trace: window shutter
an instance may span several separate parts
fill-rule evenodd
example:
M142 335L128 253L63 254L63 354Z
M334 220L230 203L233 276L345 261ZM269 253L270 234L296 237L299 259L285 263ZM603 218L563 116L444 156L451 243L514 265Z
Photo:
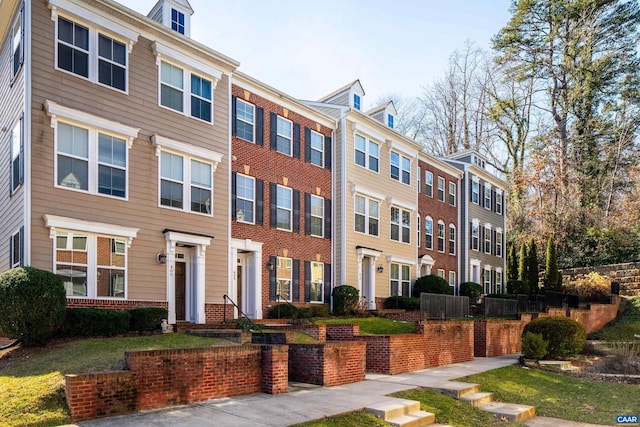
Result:
M264 181L260 179L255 179L256 190L255 188L256 194L255 219L255 225L263 225L264 219Z
M14 256L13 243L13 235L10 235L9 238L10 243L9 246L10 262L9 267L12 267L14 263L13 254Z
M479 226L479 248L480 252L484 252L485 248L485 241L484 243L485 237L485 227L481 226Z
M481 182L479 185L479 204L483 207L484 207L485 200L484 202L485 193L485 189L484 184L483 186Z
M332 228L332 204L331 199L325 199L324 220L324 238L331 238Z
M496 252L497 246L497 232L494 230L492 230L492 253L493 255L497 255L497 250Z
M269 184L270 188L270 228L276 228L277 224L277 186L274 182Z
M277 256L269 256L269 264L273 265L273 269L269 271L269 300L276 300L277 296L276 274L277 266Z
M237 135L237 97L233 95L232 96L232 106L231 104L232 110L232 135L235 136Z
M472 180L468 180L467 182L469 186L469 201L472 202L473 202L473 182Z
M232 178L231 176L232 181L231 185L232 189L231 188L232 194L231 201L232 219L235 220L237 219L237 212L236 214L237 206L237 194L236 190L237 178L237 174L236 172L232 172Z
M304 196L304 217L305 225L304 227L305 231L305 235L310 235L311 233L311 196L309 193L305 193Z
M469 246L472 250L473 248L473 244L472 246L473 238L473 223L471 222L469 222L469 238L470 238L469 242ZM426 222L425 224L425 229L426 227Z
M298 159L300 159L300 135L301 131L300 128L300 124L296 123L293 123L293 156Z
M292 301L300 301L300 259L293 259L292 262Z
M298 233L300 232L300 190L293 190L293 224L292 228L293 232Z
M256 144L263 146L264 142L264 109L260 107L256 107L255 112L256 110L255 119L256 121L255 126Z
M19 176L19 184L22 185L24 181L24 125L24 116L21 116L20 121L20 154L19 169L20 167Z
M304 301L306 302L310 302L310 288L311 282L310 284L311 274L311 262L309 261L305 261L304 264Z
M277 148L277 114L271 111L270 116L270 148L274 150L278 149Z
M330 136L325 136L324 152L325 160L325 168L329 170L331 170L332 166L331 164L332 160L332 140Z
M491 195L492 193L492 211L495 212L496 210L496 200L497 194L495 190L492 190Z
M324 301L326 304L330 304L331 300L331 291L332 293L331 284L331 264L324 263Z
M15 187L14 181L13 179L14 175L13 168L13 133L11 133L10 139L10 143L9 148L10 146L9 161L9 197L10 199L13 195L13 190Z
M311 132L310 128L306 127L304 129L304 145L305 149L304 158L307 163L311 162Z
M24 252L25 254L24 245L24 226L21 226L19 234L20 250L19 254L20 258L20 264L19 264L21 267L24 266Z

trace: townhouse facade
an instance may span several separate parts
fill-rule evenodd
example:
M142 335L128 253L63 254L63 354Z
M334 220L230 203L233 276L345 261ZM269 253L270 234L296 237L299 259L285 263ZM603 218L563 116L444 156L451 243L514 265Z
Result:
M486 294L501 288L504 263L504 183L478 165L472 152L440 160L424 152L421 145L394 130L397 113L392 101L363 112L365 92L357 80L316 102L300 101L237 70L240 63L190 38L192 8L187 0L159 0L146 17L112 0L1 0L0 7L0 161L10 169L0 180L0 247L0 271L26 264L56 273L66 285L68 306L125 309L144 306L166 306L170 322L204 323L245 314L252 318L263 318L271 306L284 301L297 305L330 304L332 288L345 283L359 288L364 308L377 309L388 296L410 295L413 281L424 274L440 274L453 286L472 279L484 285ZM225 295L238 305L239 311L225 304ZM485 236L490 236L492 246L484 252ZM485 208L485 194L489 194L491 208Z
M250 317L261 318L269 307L285 301L296 305L329 304L332 279L332 138L335 126L333 119L282 93L240 72L233 75L232 92L232 190L231 259L236 260L235 269L230 275L233 279L232 294L242 310Z

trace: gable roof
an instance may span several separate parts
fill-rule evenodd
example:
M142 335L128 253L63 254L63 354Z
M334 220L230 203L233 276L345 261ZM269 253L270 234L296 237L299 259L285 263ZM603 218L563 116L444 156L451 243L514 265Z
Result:
M351 89L353 86L358 85L359 88L363 95L364 95L364 90L358 78L355 80L342 87L327 95L323 97L318 100L320 102L326 102L340 94L341 94Z

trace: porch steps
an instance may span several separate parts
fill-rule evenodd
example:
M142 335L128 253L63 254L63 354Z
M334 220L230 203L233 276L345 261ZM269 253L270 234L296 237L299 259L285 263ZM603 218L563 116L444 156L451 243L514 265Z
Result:
M388 399L375 405L365 408L366 411L375 415L386 421L392 425L398 427L420 427L433 425L435 421L435 415L431 413L420 410L420 402L416 401L394 398L388 398Z
M493 401L493 393L483 392L480 391L480 385L471 383L452 381L448 381L428 388L467 402L478 409L491 413L500 417L504 417L516 422L522 422L534 416L535 416L535 407L526 405L508 403Z

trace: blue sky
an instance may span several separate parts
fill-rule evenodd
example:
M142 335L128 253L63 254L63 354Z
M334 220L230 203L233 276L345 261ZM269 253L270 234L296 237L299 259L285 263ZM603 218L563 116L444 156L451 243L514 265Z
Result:
M394 2L378 0L325 0L319 1L289 0L189 0L195 12L192 18L192 38L241 62L240 70L297 98L315 100L359 77L365 91L365 107L371 107L381 97L387 95L415 96L423 93L423 88L442 75L448 58L455 49L462 49L466 40L474 41L478 47L489 48L491 38L509 19L509 0L398 0ZM157 0L117 0L146 16Z

